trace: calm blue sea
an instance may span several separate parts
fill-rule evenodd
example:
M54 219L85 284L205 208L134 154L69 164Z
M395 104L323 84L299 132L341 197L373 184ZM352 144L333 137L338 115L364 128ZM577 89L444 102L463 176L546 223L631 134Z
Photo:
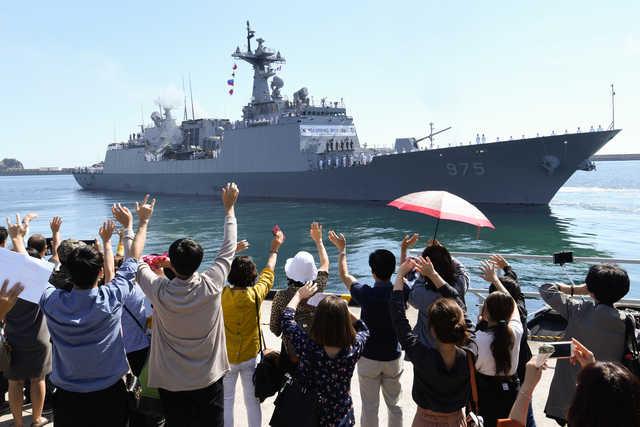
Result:
M577 172L556 196L548 208L515 207L493 208L484 212L496 226L496 231L483 229L477 239L475 227L451 222L442 222L438 238L452 250L509 253L526 253L548 255L561 250L571 250L576 255L627 258L638 258L638 242L640 238L640 161L599 162L595 172ZM245 201L241 194L237 213L239 224L239 236L252 242L249 252L260 265L265 261L273 225L278 223L288 236L280 254L277 287L284 284L283 266L285 259L299 250L308 250L314 253L314 245L308 237L308 225L313 220L323 222L326 230L333 228L347 235L350 268L353 274L367 281L370 274L367 262L369 252L378 248L386 248L398 253L400 240L405 233L416 232L428 237L433 233L435 222L432 218L376 204L362 203ZM26 177L0 177L0 214L2 218L20 212L36 211L41 217L33 223L32 232L48 233L48 218L58 214L64 218L63 236L84 239L95 238L100 223L109 216L111 203L121 201L132 207L135 195L123 193L99 193L82 191L71 176L30 176ZM160 196L150 229L147 252L162 252L177 237L190 236L200 241L205 248L207 262L213 258L222 236L222 212L219 200L199 197ZM531 290L548 280L583 280L587 266L578 264L570 265L564 270L550 263L524 262L513 261L525 287ZM337 292L344 288L337 278L337 253L326 240L332 262L330 287ZM632 283L631 297L640 298L640 266L625 266L631 275ZM472 287L486 286L478 274L478 259L461 259L472 272Z

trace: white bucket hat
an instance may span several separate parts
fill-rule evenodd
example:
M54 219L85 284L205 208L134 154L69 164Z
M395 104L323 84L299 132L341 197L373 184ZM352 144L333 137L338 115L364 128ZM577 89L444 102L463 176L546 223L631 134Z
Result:
M287 259L285 266L285 272L287 277L292 280L303 283L309 281L317 279L317 268L315 264L313 256L308 252L304 251L300 251L292 258Z

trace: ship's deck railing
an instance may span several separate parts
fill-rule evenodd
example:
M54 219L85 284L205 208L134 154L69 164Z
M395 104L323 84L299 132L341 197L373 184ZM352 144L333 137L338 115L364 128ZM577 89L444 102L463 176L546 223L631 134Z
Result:
M627 265L636 265L640 264L640 259L620 258L594 257L589 257L573 256L574 263L584 263L588 264L603 263L613 263ZM553 262L554 258L552 255L516 254L497 254L503 256L507 259L512 260L516 259L521 260L528 260ZM452 256L464 258L477 258L486 259L497 253L469 252L462 252L451 252ZM489 293L487 289L479 288L470 288L466 291L478 297L480 301L483 301ZM623 304L640 306L640 300L632 299L623 299L618 303ZM536 292L523 292L524 297L528 299L533 299L540 300L540 295ZM422 251L417 249L411 249L410 253L414 255L420 255Z

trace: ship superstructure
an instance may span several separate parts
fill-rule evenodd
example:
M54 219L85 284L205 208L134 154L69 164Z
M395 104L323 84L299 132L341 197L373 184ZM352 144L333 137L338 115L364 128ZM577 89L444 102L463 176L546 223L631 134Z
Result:
M179 127L171 115L171 109L165 106L152 114L153 126L141 128L141 133L132 134L127 142L109 145L102 170L81 170L73 175L83 188L92 189L187 194L213 194L227 181L237 181L245 196L300 199L373 200L388 201L407 193L429 189L448 190L473 202L490 203L547 204L566 180L578 169L587 169L589 158L616 134L618 130L595 131L443 148L420 144L425 138L397 138L393 149L368 148L361 145L354 122L342 101L330 101L323 97L318 106L311 102L308 89L304 87L294 92L291 100L282 95L284 80L277 75L277 66L286 61L280 52L269 49L262 38L257 38L253 50L251 41L256 36L247 23L246 50L237 48L231 57L251 64L254 75L251 101L242 109L241 120L213 119L184 120ZM433 128L428 138L433 142Z

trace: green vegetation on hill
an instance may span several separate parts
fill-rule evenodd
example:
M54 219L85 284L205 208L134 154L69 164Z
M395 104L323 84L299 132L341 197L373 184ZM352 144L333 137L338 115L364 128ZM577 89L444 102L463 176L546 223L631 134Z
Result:
M0 171L15 170L20 170L24 169L24 167L22 163L16 159L10 159L6 158L1 161L0 162Z

